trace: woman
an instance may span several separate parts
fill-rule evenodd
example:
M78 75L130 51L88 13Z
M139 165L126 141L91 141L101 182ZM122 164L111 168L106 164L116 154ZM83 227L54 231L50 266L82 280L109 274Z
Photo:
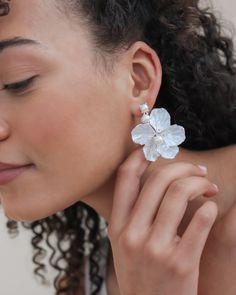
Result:
M55 232L58 239L57 248L61 256L56 258L54 249L49 261L60 272L55 281L58 294L76 294L83 293L84 272L90 271L90 290L85 286L90 294L98 294L103 282L101 252L109 246L100 229L100 214L109 224L108 232L111 243L116 271L114 276L112 255L109 260L107 285L109 294L156 294L160 293L188 295L197 294L198 290L212 292L215 276L209 283L200 278L198 289L199 268L204 277L212 247L207 245L203 263L199 266L201 256L207 237L217 217L217 203L220 223L216 223L210 242L219 235L219 228L231 224L228 218L234 203L232 192L235 188L232 181L222 186L223 196L212 182L223 183L225 177L214 173L220 161L227 160L227 174L235 170L229 166L236 164L229 160L236 147L221 149L217 152L200 152L200 150L217 148L235 143L236 126L235 121L235 70L231 40L221 36L214 16L198 7L198 1L90 1L86 0L62 1L2 0L2 16L0 20L1 96L1 162L26 166L21 174L10 181L1 184L1 202L8 217L14 220L25 221L35 234L32 242L37 252L34 257L37 267L36 271L40 276L43 268L40 259L44 251L40 244L46 234L46 243L53 249L50 235ZM150 109L164 106L171 114L173 122L185 126L186 140L182 147L199 152L182 151L172 164L161 159L154 163L145 160L142 151L132 142L130 132L140 121L140 105L146 102ZM225 231L222 239L228 247L231 236L230 231ZM209 164L209 181L206 169L195 164ZM159 235L149 234L151 227L158 230ZM184 216L187 200L193 199ZM182 219L178 235L174 232ZM85 258L89 245L89 260ZM162 221L153 222L155 216Z

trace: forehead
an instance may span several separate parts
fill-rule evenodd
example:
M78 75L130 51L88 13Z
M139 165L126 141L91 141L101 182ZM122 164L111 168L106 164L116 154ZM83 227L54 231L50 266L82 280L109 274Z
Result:
M9 37L26 35L42 35L47 33L49 34L53 32L55 35L56 30L61 28L66 21L66 17L64 18L65 22L63 22L62 14L59 10L55 4L55 0L11 0L9 6L10 4L10 11L8 15L0 17L0 39L8 39Z
M58 51L72 51L82 47L87 49L91 46L88 41L88 33L77 23L72 21L69 16L62 8L59 4L61 0L11 0L10 5L10 13L6 16L0 17L0 41L18 37L22 38L35 40L47 48Z

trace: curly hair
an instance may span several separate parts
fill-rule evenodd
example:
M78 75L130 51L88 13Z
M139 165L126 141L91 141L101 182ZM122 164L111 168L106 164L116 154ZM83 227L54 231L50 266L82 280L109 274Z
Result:
M10 9L9 4L10 0L0 0L0 16L4 16L9 14Z
M60 0L61 8L69 10L74 17L82 16L82 20L89 28L94 44L104 56L113 56L126 49L136 41L141 40L147 43L155 50L159 57L163 68L163 82L154 107L165 107L172 115L172 121L185 127L187 140L181 146L193 150L199 150L215 148L236 143L236 89L235 72L236 74L234 51L232 39L223 34L221 25L209 7L201 8L198 0L72 0L68 1ZM62 294L69 294L74 295L80 287L83 276L83 266L86 255L86 244L90 246L89 260L91 265L90 272L90 280L93 287L91 294L98 294L104 278L99 275L99 260L103 237L101 229L101 219L93 209L83 203L79 202L65 210L45 219L22 224L33 231L32 244L35 250L33 260L36 265L35 273L43 278L44 264L40 262L45 250L40 244L44 239L53 252L50 258L50 265L60 272L54 281L57 295ZM0 1L0 10L4 16L9 13L8 1ZM50 243L50 237L53 233L57 237L57 243L55 247ZM8 227L15 232L16 225L15 221L9 221ZM62 245L66 240L70 246L65 250ZM57 252L60 256L56 260L54 259ZM65 265L61 266L63 260Z

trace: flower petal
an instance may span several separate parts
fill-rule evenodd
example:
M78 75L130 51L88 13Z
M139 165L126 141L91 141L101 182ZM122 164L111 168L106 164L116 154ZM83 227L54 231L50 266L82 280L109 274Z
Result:
M161 135L162 136L164 140L168 147L169 146L176 146L181 144L186 138L185 134L185 130L182 126L176 125L172 125L167 129L162 132Z
M150 115L150 124L154 127L157 132L160 132L170 127L171 121L169 113L163 108L156 108L154 109L153 109Z
M153 162L157 160L157 158L161 155L158 152L156 143L155 142L152 138L143 148L144 154L146 159Z
M135 127L132 131L131 133L132 139L135 143L142 145L146 144L155 134L155 132L153 128L151 127L149 123L145 124L140 124Z
M179 148L176 146L170 147L168 146L164 143L163 143L157 147L157 149L161 156L166 159L171 159L175 158L175 157L178 153L179 152Z

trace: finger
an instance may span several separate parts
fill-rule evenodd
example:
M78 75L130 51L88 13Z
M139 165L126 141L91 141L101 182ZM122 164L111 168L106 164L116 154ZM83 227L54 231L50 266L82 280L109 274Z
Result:
M119 232L123 227L126 223L140 190L140 180L142 175L147 168L151 163L145 159L142 148L137 148L120 167L118 171L116 181L113 200L113 203L109 227L112 228L112 231Z
M218 210L216 203L212 201L207 201L197 210L193 218L188 226L179 243L177 251L177 255L187 261L191 261L197 264L200 262L201 255L203 251L206 242L211 229L215 221L217 216Z
M170 184L176 180L180 178L184 178L190 176L206 176L207 172L203 169L196 165L188 163L180 162L182 163L175 163L169 164L159 168L156 173L154 171L146 181L141 191L138 199L134 207L131 217L130 223L135 225L137 228L145 230L152 225L153 221L155 217L159 206Z
M189 201L199 196L204 195L208 197L214 196L218 191L215 185L205 178L201 177L192 176L174 182L170 185L164 198L161 204L155 219L152 227L151 234L156 240L161 241L162 245L170 245L174 240L177 234L178 227L184 215Z

